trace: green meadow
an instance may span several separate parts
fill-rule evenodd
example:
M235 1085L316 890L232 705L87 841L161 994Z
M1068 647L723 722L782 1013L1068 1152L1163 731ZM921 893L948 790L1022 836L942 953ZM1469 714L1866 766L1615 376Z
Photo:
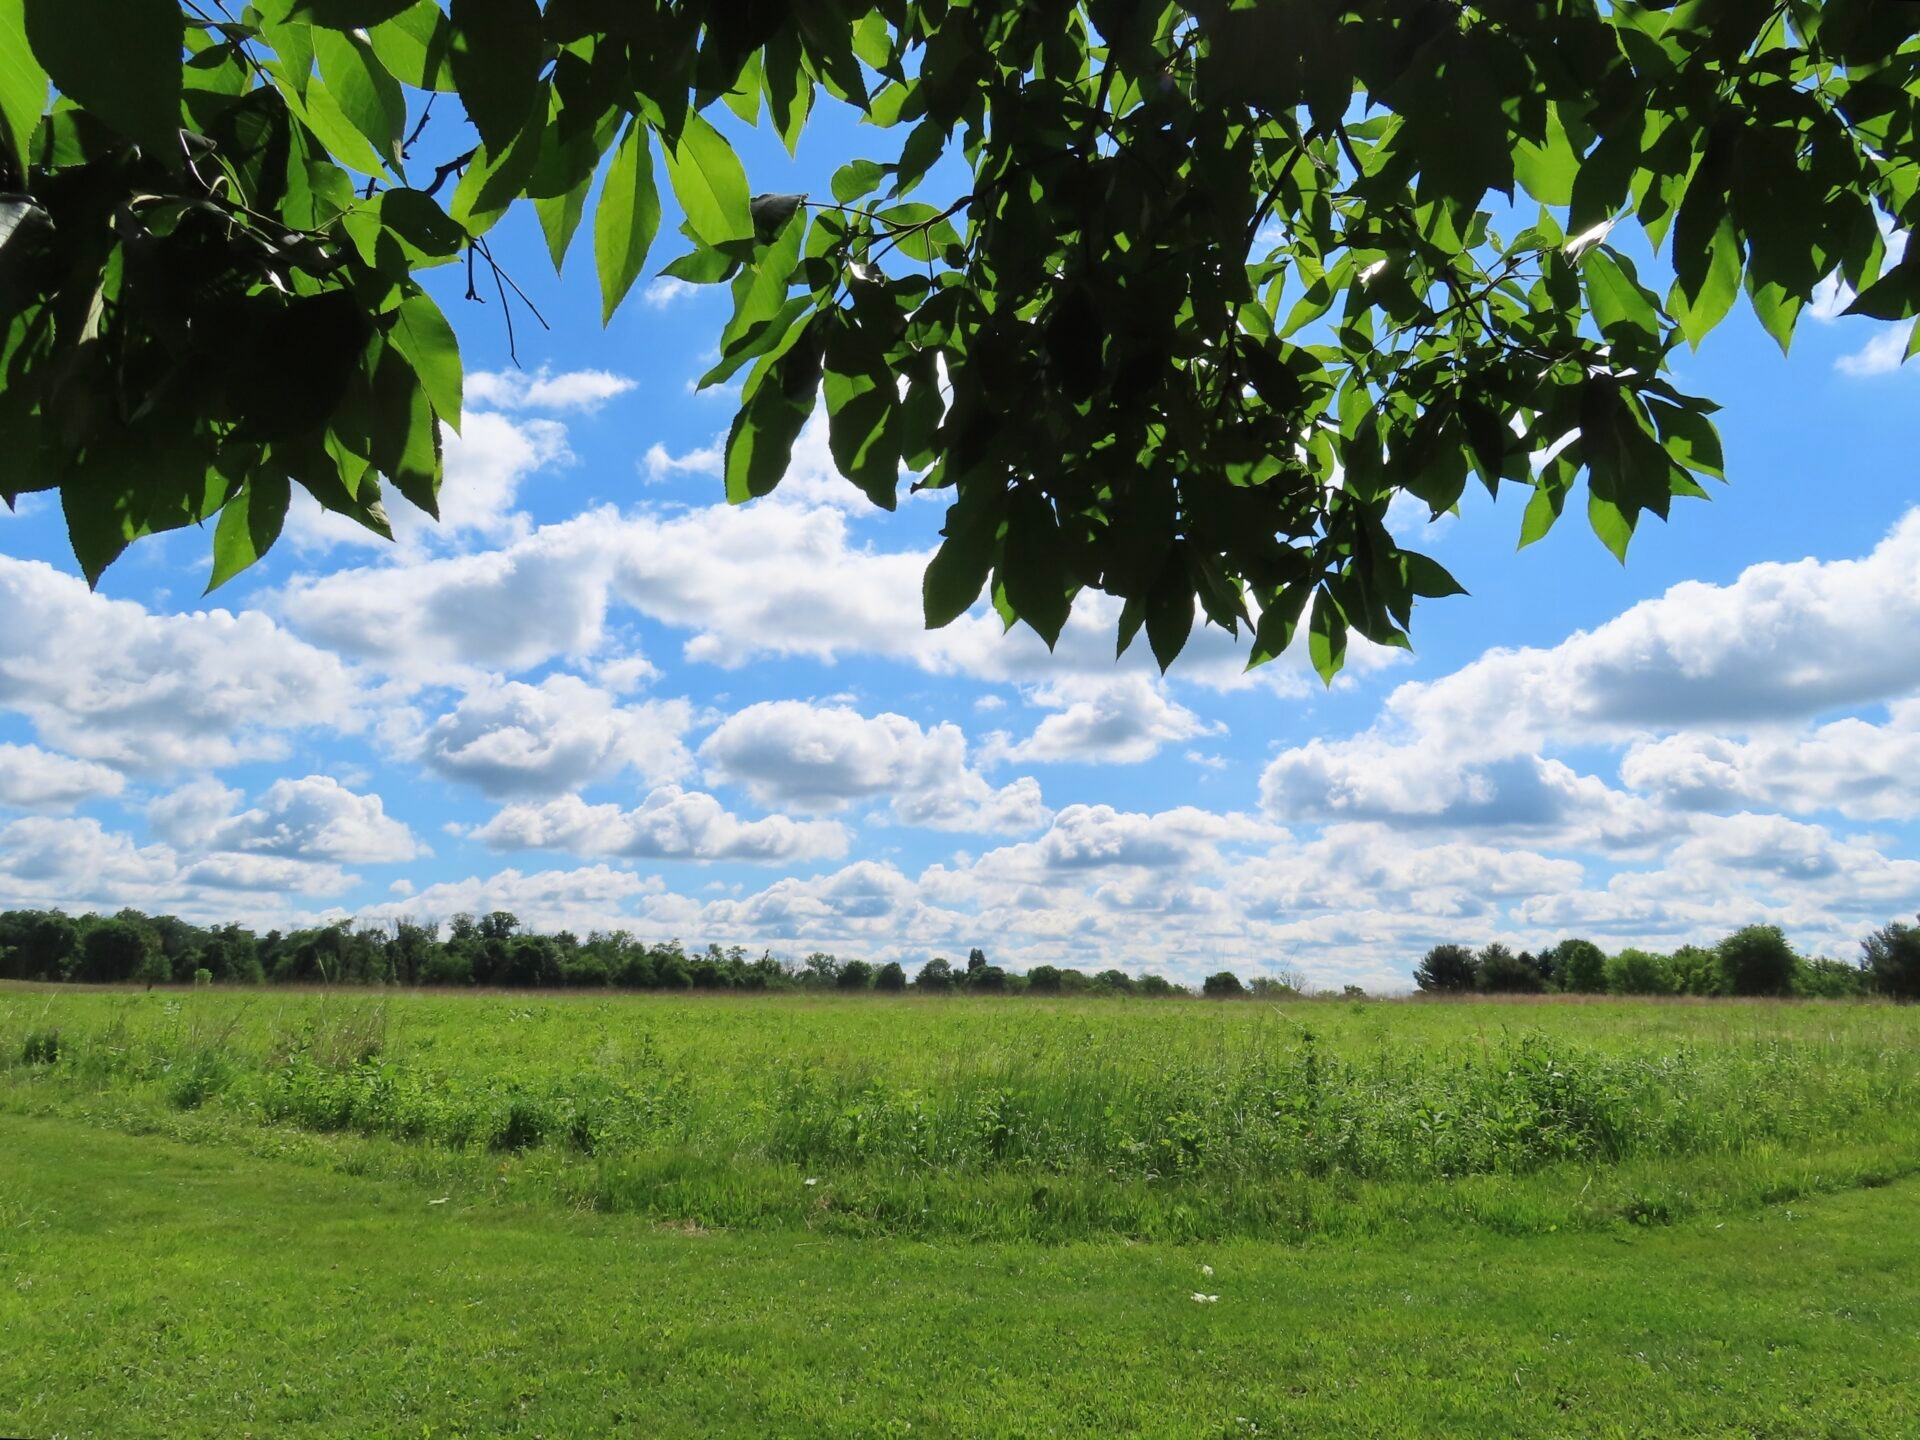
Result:
M1903 1436L1920 1396L1920 1008L1858 1004L1652 1001L1175 1003L966 999L0 989L0 1434L1304 1435Z

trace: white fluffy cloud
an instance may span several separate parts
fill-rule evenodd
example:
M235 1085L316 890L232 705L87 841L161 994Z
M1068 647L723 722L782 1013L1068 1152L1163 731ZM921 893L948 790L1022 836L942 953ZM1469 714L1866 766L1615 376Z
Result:
M380 796L357 794L326 775L310 775L299 779L285 778L272 782L253 807L236 812L243 795L212 780L194 781L152 802L147 817L156 834L183 850L277 857L290 860L375 864L408 861L423 853L406 824L387 815Z
M119 772L105 766L49 752L34 745L0 744L0 806L33 810L66 810L85 800L115 795L124 788L124 779Z
M843 856L849 843L844 828L832 821L796 821L779 814L751 821L731 814L713 796L665 785L650 792L639 807L628 810L616 804L591 805L572 794L542 803L508 806L473 832L473 837L498 850L557 850L580 856L795 863Z
M493 797L543 797L578 788L630 769L650 784L682 777L692 769L692 759L680 739L692 722L692 707L685 699L619 704L613 696L573 675L552 675L537 684L492 681L475 688L403 746L409 754L439 775L473 785Z
M1222 733L1224 727L1206 722L1190 709L1172 700L1160 682L1135 672L1106 681L1070 681L1040 688L1033 697L1038 704L1058 707L1057 712L1041 720L1031 735L1006 750L1008 759L1041 763L1136 764L1152 759L1164 746L1203 735Z
M78 757L141 773L220 766L285 752L285 732L312 727L357 730L358 685L337 655L295 639L264 613L211 610L157 616L136 602L108 599L44 563L0 558L0 705L26 715L42 738Z
M780 700L752 705L726 719L701 745L700 756L710 780L741 785L761 804L814 812L840 810L858 802L885 797L901 822L942 830L999 833L1033 830L1049 818L1037 782L1028 776L996 789L968 765L968 743L959 727L948 722L926 729L904 716L888 713L869 718L849 708Z
M465 376L464 395L466 406L479 410L595 411L608 401L632 391L635 381L605 370L582 370L555 374L545 365L536 371L476 372Z

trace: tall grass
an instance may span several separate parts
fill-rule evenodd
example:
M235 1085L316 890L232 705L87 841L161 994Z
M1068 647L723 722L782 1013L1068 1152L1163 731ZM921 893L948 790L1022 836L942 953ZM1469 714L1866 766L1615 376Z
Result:
M0 991L0 1087L16 1099L198 1116L202 1137L263 1129L362 1139L521 1176L569 1202L732 1224L777 1220L922 1233L1198 1232L1294 1225L1367 1187L1421 1195L1420 1208L1564 1191L1573 1175L1606 1174L1612 1214L1655 1220L1689 1204L1695 1178L1746 1178L1762 1186L1841 1174L1920 1166L1920 1012L1868 1006L1496 1006L1349 1005L1133 1007L1107 1002L666 999L342 998L326 995L36 995Z

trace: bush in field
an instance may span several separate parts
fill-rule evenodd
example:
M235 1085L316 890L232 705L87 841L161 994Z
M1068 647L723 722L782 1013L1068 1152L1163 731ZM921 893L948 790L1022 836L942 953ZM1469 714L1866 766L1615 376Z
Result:
M1549 952L1550 965L1557 988L1568 993L1602 993L1606 987L1606 954L1594 942L1581 938L1569 938L1562 941Z
M451 946L437 946L426 956L420 974L423 984L440 986L470 986L474 980L471 955L467 951Z
M925 963L917 972L912 983L916 989L930 992L943 993L950 991L955 984L955 973L950 962L943 957L934 957Z
M1544 990L1544 980L1532 956L1517 955L1502 943L1494 942L1483 949L1477 959L1474 978L1476 988L1487 993L1536 993Z
M844 990L865 990L871 986L874 976L874 967L867 961L856 959L845 962L841 968L836 980L837 988Z
M1791 994L1801 961L1778 926L1754 925L1741 929L1721 942L1717 950L1728 991L1741 996L1777 996Z
M630 944L623 947L612 969L612 983L622 988L653 988L658 982L658 974L653 955L644 945Z
M1417 988L1424 993L1459 993L1475 989L1478 962L1472 952L1462 945L1440 944L1429 950L1413 973Z
M88 930L81 943L77 978L94 983L123 983L132 979L159 954L156 941L146 928L116 918L99 922Z
M59 980L66 977L80 948L80 932L71 919L58 912L11 911L0 915L0 978L26 980Z
M1920 927L1894 922L1871 935L1863 944L1863 967L1869 975L1872 988L1879 994L1902 999L1920 999Z
M1674 993L1674 978L1669 957L1634 948L1628 948L1609 958L1606 967L1606 988L1610 994L1643 996L1668 995Z
M1146 996L1161 998L1170 997L1184 993L1182 989L1160 975L1148 973L1140 978L1136 986L1137 993Z
M1006 993L1010 987L1008 974L1003 968L982 963L977 969L970 964L967 979L969 989L982 993Z
M685 990L693 987L694 979L690 966L684 954L678 952L677 948L673 951L655 956L656 983L660 988L674 990Z
M1674 993L1691 996L1713 996L1727 993L1725 977L1716 951L1690 945L1676 950L1668 961Z
M1248 994L1247 988L1232 971L1222 971L1206 977L1202 985L1202 993L1206 998L1217 999L1232 999L1245 998Z
M1093 978L1091 986L1093 993L1120 995L1131 993L1135 987L1134 979L1125 972L1115 969L1109 969L1097 973Z
M1062 990L1062 971L1055 966L1043 964L1032 968L1027 974L1027 988L1030 993L1042 995L1059 995Z
M600 954L588 950L575 955L566 966L564 978L566 984L571 987L590 988L606 988L611 982L612 974L607 962Z
M21 1055L22 1063L29 1065L52 1065L58 1062L61 1046L60 1031L55 1029L29 1029L24 1038Z
M906 989L907 979L903 968L897 961L888 961L876 970L873 979L873 986L876 991L887 993L898 993Z
M1796 978L1796 993L1810 998L1825 999L1855 999L1866 993L1870 974L1859 966L1834 958L1818 957L1805 961Z
M1258 976L1249 981L1249 990L1255 998L1271 1000L1289 1000L1303 997L1308 990L1304 977L1288 972L1278 976Z

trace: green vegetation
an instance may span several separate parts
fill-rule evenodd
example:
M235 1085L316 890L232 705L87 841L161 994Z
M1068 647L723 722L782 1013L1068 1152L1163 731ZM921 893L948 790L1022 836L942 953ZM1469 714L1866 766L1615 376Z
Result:
M0 1431L47 1436L390 1436L903 1437L974 1440L1293 1436L1306 1440L1529 1436L1630 1440L1899 1440L1920 1407L1911 1349L1920 1325L1920 1185L1911 1180L1671 1227L1509 1238L1481 1228L1364 1243L1136 1245L1110 1239L1045 1246L847 1239L788 1230L721 1232L527 1205L476 1205L435 1185L358 1177L55 1121L0 1116Z
M1476 1224L1519 1233L1661 1221L1904 1174L1920 1162L1920 1009L1743 1002L1682 1006L1609 1001L1444 1005L1327 1000L1218 1006L968 998L458 996L190 989L149 993L0 989L0 1104L374 1173L415 1177L466 1195L523 1198L717 1227L803 1226L839 1234L1048 1240L1107 1234L1152 1238L1401 1234Z
M489 235L518 202L532 205L558 270L589 210L602 316L611 316L649 264L669 188L684 218L667 274L733 291L707 384L741 383L723 467L731 500L765 496L784 476L796 437L823 397L835 466L879 507L894 508L904 471L953 502L923 590L927 623L945 625L983 599L1053 643L1083 590L1116 596L1121 649L1142 634L1163 668L1183 650L1199 612L1269 660L1305 631L1312 662L1330 678L1354 634L1404 645L1416 602L1461 592L1438 562L1400 547L1383 516L1401 494L1443 514L1474 484L1523 492L1523 543L1554 525L1583 477L1591 528L1621 556L1643 514L1661 517L1725 469L1710 402L1676 388L1672 353L1716 328L1741 300L1783 349L1825 280L1844 280L1856 313L1896 321L1920 309L1920 251L1885 265L1919 218L1920 40L1894 0L1730 0L1672 5L1525 0L1437 8L1425 0L970 0L558 0L261 0L214 13L190 0L0 0L0 496L59 489L76 558L91 579L140 536L211 521L215 586L276 543L297 483L321 505L389 536L388 493L437 514L442 427L461 423L462 361L453 331L420 276L462 265L469 300L491 291L510 329L516 284L496 263ZM845 106L879 138L880 159L847 157L822 195L755 193L727 132L762 123L795 151L818 104Z

